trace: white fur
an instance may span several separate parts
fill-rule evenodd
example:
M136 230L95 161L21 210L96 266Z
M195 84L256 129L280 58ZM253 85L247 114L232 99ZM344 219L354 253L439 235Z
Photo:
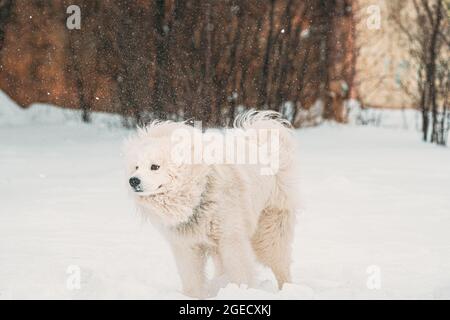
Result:
M276 175L260 175L259 165L215 164L211 165L197 164L172 165L170 158L170 135L176 128L184 128L192 131L197 130L183 123L165 122L155 122L142 129L126 143L126 149L129 177L138 175L143 184L143 193L132 193L138 207L145 217L158 227L170 242L182 282L183 293L195 297L205 297L205 263L208 256L213 258L217 276L224 274L230 281L239 284L255 285L255 263L259 261L273 270L280 288L290 280L291 244L293 237L295 205L295 195L294 145L291 130L288 125L277 113L268 111L250 111L237 118L235 122L235 128L244 129L280 129L280 166ZM150 171L150 165L156 162L160 167L158 171Z

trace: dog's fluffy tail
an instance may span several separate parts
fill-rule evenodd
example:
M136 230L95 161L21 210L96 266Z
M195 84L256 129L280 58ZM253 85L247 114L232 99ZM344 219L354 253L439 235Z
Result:
M270 123L270 127L278 128L279 127L291 128L292 127L289 121L282 118L281 114L275 111L269 110L260 111L252 109L238 115L234 121L234 127L243 129L254 128L259 128L260 126L267 127Z
M279 147L277 152L279 153L279 172L275 175L280 176L288 175L291 173L294 166L296 153L295 146L296 146L293 134L292 126L288 120L282 118L280 113L273 111L266 111L249 110L236 117L233 126L237 129L247 130L251 129L260 130L276 130L279 137ZM260 141L257 143L265 143L268 141Z
M266 208L260 218L258 230L253 240L261 259L261 252L263 251L261 260L271 266L275 273L280 287L284 282L289 281L289 270L290 244L292 240L293 230L295 222L295 215L300 207L298 184L297 146L294 135L294 131L291 125L287 120L283 119L279 113L272 111L258 111L250 110L238 116L234 124L235 128L246 130L253 129L275 129L278 133L278 148L279 169L274 173L276 186L268 203ZM265 260L264 251L267 258L267 248L274 248L275 254L268 254L270 260ZM267 238L267 232L273 235ZM267 143L263 141L257 143Z

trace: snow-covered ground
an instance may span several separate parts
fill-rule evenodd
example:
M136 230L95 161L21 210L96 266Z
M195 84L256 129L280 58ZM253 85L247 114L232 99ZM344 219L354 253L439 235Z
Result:
M180 282L167 244L152 226L142 222L128 197L125 177L122 170L121 141L130 132L118 127L119 119L110 116L96 115L94 124L86 125L74 119L74 112L41 105L22 112L2 94L0 104L0 299L17 298L53 298L72 299L117 298L174 299L185 298L180 292ZM217 298L268 299L350 298L450 298L450 149L423 144L415 130L350 126L324 125L296 132L300 149L302 211L297 220L292 270L294 283L277 292L274 288L274 278L268 270L261 268L261 289L247 289L229 285L218 292ZM69 285L79 267L81 274L81 289L74 289ZM380 285L380 289L369 289L367 281Z

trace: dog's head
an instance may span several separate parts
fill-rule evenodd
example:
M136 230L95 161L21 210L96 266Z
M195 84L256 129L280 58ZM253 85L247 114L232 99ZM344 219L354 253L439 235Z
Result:
M170 187L171 177L170 162L167 155L170 150L168 150L163 138L151 139L148 141L140 141L133 146L127 155L128 183L132 192L139 196L149 196L164 192Z
M137 133L126 142L125 147L125 151L127 166L127 174L128 184L131 192L141 202L148 200L155 199L159 196L172 192L179 191L187 182L195 177L198 166L184 162L177 161L175 146L177 146L177 137L184 136L192 134L195 129L183 123L169 122L155 122L144 128L139 129Z

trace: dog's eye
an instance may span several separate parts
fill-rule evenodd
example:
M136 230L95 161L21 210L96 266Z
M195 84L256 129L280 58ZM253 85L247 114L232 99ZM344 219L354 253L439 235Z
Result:
M155 171L159 169L161 167L159 165L153 164L152 164L150 169L153 171Z
M139 166L137 166L136 165L135 170L138 170L139 168Z

